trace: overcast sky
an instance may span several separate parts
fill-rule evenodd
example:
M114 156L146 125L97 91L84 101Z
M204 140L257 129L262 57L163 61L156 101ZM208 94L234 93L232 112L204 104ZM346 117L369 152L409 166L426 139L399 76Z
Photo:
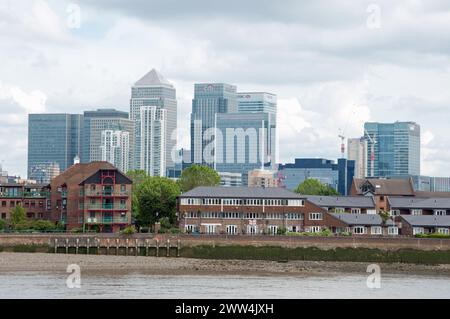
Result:
M422 174L450 177L450 140L447 135L450 122L450 0L361 1L235 0L220 1L186 0L137 1L101 0L58 1L32 0L0 0L0 160L7 171L25 176L27 148L27 114L39 112L79 112L100 107L111 107L129 111L130 86L152 68L156 68L176 86L179 112L180 146L189 146L189 116L194 82L224 82L237 85L239 91L268 91L278 95L279 161L285 162L297 157L321 157L336 159L339 155L341 130L348 137L362 136L364 121L417 121L422 127Z

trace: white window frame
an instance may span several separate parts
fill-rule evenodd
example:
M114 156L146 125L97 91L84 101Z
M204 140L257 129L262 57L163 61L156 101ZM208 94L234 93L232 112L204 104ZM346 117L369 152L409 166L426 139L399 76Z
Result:
M397 226L389 226L388 229L388 235L390 235L394 236L398 235L399 231L399 230Z
M393 209L392 211L392 208L389 212L389 214L391 217L400 216L400 210L396 209Z
M321 213L309 213L309 220L323 220L323 214Z
M446 216L447 212L446 210L440 209L436 209L438 210L434 210L434 215L437 216Z
M364 226L353 226L352 230L353 234L358 235L362 235L367 234L367 228ZM356 230L362 229L362 232L357 232Z
M413 235L422 234L424 234L424 228L422 227L413 227Z
M421 209L411 209L411 215L414 216L421 216L423 214L423 210Z
M268 228L268 233L271 234L276 235L278 230L278 226L276 225L269 225Z
M351 208L351 214L361 214L361 208Z
M448 235L450 234L449 228L440 227L436 229L438 230L437 231L439 234Z
M237 235L238 231L236 230L238 229L237 225L227 225L226 228L226 234L229 235Z
M380 226L371 226L371 235L382 235L383 231L382 233L382 227Z
M308 230L308 232L313 233L317 233L321 232L322 228L321 230L321 226L310 226Z

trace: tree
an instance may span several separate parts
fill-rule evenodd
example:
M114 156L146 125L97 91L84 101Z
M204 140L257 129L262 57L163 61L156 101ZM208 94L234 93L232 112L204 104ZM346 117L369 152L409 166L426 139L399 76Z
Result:
M137 215L138 223L143 226L148 226L153 224L159 220L160 218L167 217L172 224L176 222L176 198L180 193L180 189L177 183L170 179L162 177L147 177L143 183L136 189Z
M14 226L23 222L26 220L26 213L25 209L21 206L15 206L11 211L11 224Z
M180 178L178 182L180 186L182 192L186 192L196 187L201 186L216 186L220 184L220 177L218 173L213 169L207 166L193 165L183 171Z
M137 189L145 182L148 177L146 171L142 170L132 170L128 172L127 171L127 176L133 181L132 188L132 216L135 218L139 217L138 216L138 199L136 193L137 193Z
M305 195L311 195L332 196L336 196L340 194L333 188L328 185L326 185L322 184L319 180L315 179L306 179L303 183L299 184L295 191L297 193Z

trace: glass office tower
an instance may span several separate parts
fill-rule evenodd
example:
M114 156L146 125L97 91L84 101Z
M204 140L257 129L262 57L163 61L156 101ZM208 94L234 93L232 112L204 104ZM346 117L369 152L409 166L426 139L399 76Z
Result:
M39 176L33 176L39 172L41 167L48 165L58 165L61 172L72 165L75 157L81 155L81 135L83 115L75 114L30 114L28 120L28 179L39 179Z
M208 158L204 158L204 149L214 141L214 137L209 134L213 131L215 126L216 114L221 113L236 113L238 109L236 95L236 86L222 83L205 83L201 84L195 84L194 90L194 98L192 102L191 125L191 162L206 165L213 167L214 163Z
M420 126L413 122L378 123L372 122L370 123L365 123L365 137L368 141L367 152L368 152L367 161L368 175L371 177L389 177L407 175L420 175ZM372 175L372 160L373 162L373 176ZM374 153L372 158L372 148Z

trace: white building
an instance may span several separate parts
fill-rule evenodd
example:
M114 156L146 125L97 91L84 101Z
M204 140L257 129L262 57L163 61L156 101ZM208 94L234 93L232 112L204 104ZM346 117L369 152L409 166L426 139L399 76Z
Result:
M163 76L154 69L153 69L133 85L130 103L130 118L135 124L135 154L134 163L136 168L145 170L151 175L166 176L166 168L170 168L174 167L174 162L172 158L172 151L175 151L176 144L177 110L176 90L171 83L166 80ZM157 138L158 142L155 141L155 136L159 134L154 131L163 117L164 121L163 126L157 129L162 129L163 138ZM141 114L148 116L146 120L142 122ZM156 161L155 154L159 157L162 153L161 159ZM156 110L165 110L163 113ZM150 136L147 134L154 134Z
M352 138L348 139L348 160L355 160L355 173L354 178L363 178L367 177L367 164L368 144L367 140L363 137L359 138Z
M165 132L166 132L167 110L159 108L155 106L143 106L140 110L140 130L142 134L139 147L140 149L140 169L144 170L151 176L166 176L166 164L167 162L165 158L167 144Z
M123 172L128 172L130 169L130 159L129 155L130 151L130 132L117 130L118 131L110 130L104 130L101 134L101 147L102 161L106 161L112 164L116 167Z

